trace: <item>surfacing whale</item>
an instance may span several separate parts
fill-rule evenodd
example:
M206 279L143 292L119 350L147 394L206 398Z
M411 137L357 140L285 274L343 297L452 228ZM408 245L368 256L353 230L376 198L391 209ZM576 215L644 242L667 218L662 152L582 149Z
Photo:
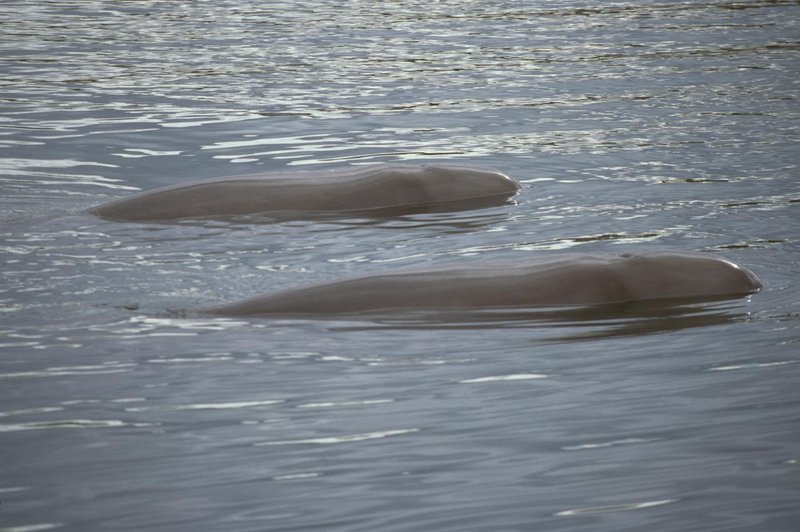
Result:
M146 191L93 208L89 212L104 219L119 221L164 221L191 218L218 218L248 215L263 215L269 218L286 219L354 214L377 215L473 209L506 204L521 188L508 176L492 170L453 166L376 164L336 171L254 174L197 181Z
M641 301L677 299L708 299L741 297L759 290L763 285L752 272L725 259L705 253L671 252L657 252L644 254L611 256L581 255L560 255L521 264L515 263L410 271L360 277L274 293L211 309L206 312L221 316L281 316L382 315L414 311L460 311L474 309L504 309L564 306L584 306Z

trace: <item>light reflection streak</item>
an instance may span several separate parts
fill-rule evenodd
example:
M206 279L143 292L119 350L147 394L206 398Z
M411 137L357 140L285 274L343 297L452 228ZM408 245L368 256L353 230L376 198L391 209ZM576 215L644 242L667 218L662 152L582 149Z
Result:
M491 376L460 380L459 383L481 383L490 382L513 381L518 381L540 379L547 378L547 375L536 373L522 373L520 374L515 374Z
M264 400L262 401L247 401L216 403L204 403L181 405L163 405L155 406L133 407L125 408L125 411L132 412L155 411L176 411L199 410L224 410L260 407L276 405L285 402L282 400Z
M0 424L0 433L9 432L15 432L33 430L60 429L66 428L69 429L105 428L134 427L148 427L157 426L156 424L148 423L131 423L118 420L71 419L69 420L63 420L43 422L35 422L12 424Z
M295 408L333 408L355 406L361 406L379 404L384 404L394 402L394 399L376 399L374 400L350 401L330 402L310 403L300 404Z
M782 366L798 362L794 360L785 361L764 363L749 363L723 366L719 366L708 368L707 371L725 371L744 370L765 368L772 367Z
M65 409L62 407L38 407L36 408L32 408L10 411L4 412L0 412L0 417L5 417L21 415L25 415L45 413L60 411Z
M281 475L275 476L271 478L276 481L295 480L317 478L321 476L321 473L311 472L309 473L300 473Z
M58 522L56 523L40 523L16 526L6 527L2 528L2 532L40 532L54 529L63 527L66 524Z
M217 331L248 326L248 322L238 320L216 319L166 318L139 315L128 318L124 320L107 324L90 325L90 330L134 337L138 335L169 334L195 335L202 331ZM171 332L163 329L178 329Z
M673 503L680 499L664 499L660 500L642 502L593 507L579 508L557 512L555 516L572 516L590 514L637 510L650 508Z
M597 449L617 446L620 445L627 445L644 443L648 443L661 440L658 438L628 438L624 439L597 443L590 443L568 446L562 446L561 449L568 451L577 451Z
M421 429L415 428L409 429L401 429L355 434L327 437L280 441L272 441L255 443L254 446L272 446L287 445L310 444L328 444L349 443L377 439L381 439L393 436L417 432Z
M6 373L0 373L0 379L34 378L41 377L52 377L78 375L84 376L95 375L101 375L121 373L126 373L132 371L130 368L121 368L111 367L108 369L95 369L89 370L62 368L53 368L41 371L30 371ZM135 366L135 364L127 364L121 366Z

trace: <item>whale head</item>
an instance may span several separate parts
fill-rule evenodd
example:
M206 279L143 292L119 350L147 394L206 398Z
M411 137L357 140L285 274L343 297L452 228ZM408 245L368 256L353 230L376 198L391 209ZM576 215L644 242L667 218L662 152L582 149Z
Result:
M728 296L749 294L760 290L763 285L754 273L728 260L706 253L672 252L659 252L639 255L626 254L619 257L618 271L625 283L626 290L631 299L649 299Z
M498 195L512 196L517 194L520 189L518 183L508 176L493 170L472 167L452 166L424 166L417 174L417 178L423 181L433 190L448 190L455 191L454 195L465 199Z

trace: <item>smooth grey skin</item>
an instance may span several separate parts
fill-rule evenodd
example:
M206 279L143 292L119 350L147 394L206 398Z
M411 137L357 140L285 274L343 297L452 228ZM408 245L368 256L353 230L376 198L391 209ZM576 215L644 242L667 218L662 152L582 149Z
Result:
M222 316L310 316L382 314L410 311L454 311L476 309L545 307L567 305L588 305L679 298L713 298L742 296L759 290L763 285L753 273L725 259L705 253L658 252L646 254L611 256L561 255L523 264L480 265L458 268L410 271L362 277L279 292L212 309L210 313Z
M214 218L261 214L280 219L304 218L314 214L327 215L390 209L392 214L403 213L396 208L441 204L444 210L460 210L464 208L478 208L504 204L520 190L519 185L506 175L490 170L457 166L391 165L387 164L358 167L338 171L282 173L236 176L191 182L147 191L93 208L88 211L101 218L117 221L162 221L190 218Z

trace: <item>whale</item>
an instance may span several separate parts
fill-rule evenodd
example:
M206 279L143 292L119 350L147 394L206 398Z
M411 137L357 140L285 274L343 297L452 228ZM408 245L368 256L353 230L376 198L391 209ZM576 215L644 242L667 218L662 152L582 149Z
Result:
M434 212L473 209L506 204L519 192L520 186L512 178L490 169L456 166L376 164L331 171L252 174L193 181L142 192L89 209L90 213L105 220L138 222L179 220L190 218L221 218L254 215L281 220L332 216L365 215L383 216L422 212Z
M398 271L352 278L281 291L208 309L209 314L225 317L264 316L306 316L391 315L408 311L449 311L580 306L659 300L737 298L756 292L762 288L762 283L754 273L724 258L704 252L659 251L639 254L601 255L560 254L523 262L485 264Z

